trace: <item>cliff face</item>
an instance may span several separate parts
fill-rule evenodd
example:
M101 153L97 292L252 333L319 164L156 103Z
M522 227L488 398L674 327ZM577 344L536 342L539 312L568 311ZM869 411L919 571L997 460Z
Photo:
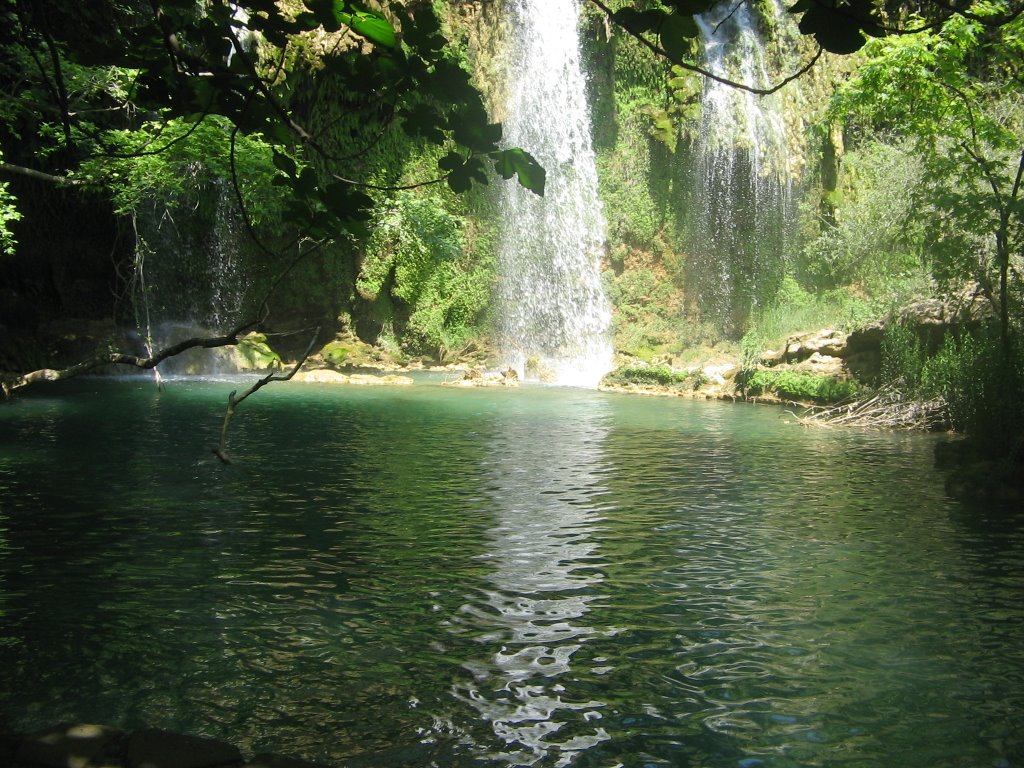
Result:
M708 130L703 77L665 64L616 28L590 3L582 3L580 29L607 238L602 267L605 290L614 307L615 346L619 352L646 359L742 332L749 307L768 301L799 250L802 208L828 217L840 167L842 136L822 123L822 109L840 65L827 61L775 97L785 151L788 216L771 224L782 231L776 245L752 255L736 244L716 256L703 253L704 243L721 240L724 232L746 226L742 216L709 211L696 182L708 170L703 139ZM489 327L486 294L493 289L498 205L495 182L457 197L439 186L420 188L402 198L380 193L380 216L367 236L325 249L313 259L300 261L277 291L271 325L278 330L325 322L372 343L391 343L409 353L443 356L467 345L486 346ZM90 342L113 336L115 323L132 328L137 320L131 292L139 222L114 215L111 204L96 195L16 178L11 182L25 219L14 224L19 246L16 255L0 260L0 334L5 340L0 367L24 368L74 357ZM452 52L472 74L494 121L506 119L505 53L509 20L505 0L436 3ZM167 280L166 295L195 299L212 288L206 267L218 224L210 206L173 210L173 223L156 221L144 237L167 252L161 257L200 275L199 288L153 272L152 279ZM435 172L440 148L412 142L393 129L373 144L367 166L377 169L370 180L386 186L420 181ZM802 60L802 42L784 30L769 2L754 3L752 13L771 80L796 70ZM324 125L345 126L343 97L319 79L297 77L295 101ZM239 244L234 277L248 285L241 300L252 302L269 284L277 269L259 249ZM443 280L427 277L439 264L415 273L426 289L412 284L401 259L409 238L430 224L436 242L416 242L417 250L445 247ZM718 208L750 218L759 214L738 187ZM370 267L383 275L372 291L359 289ZM746 184L756 184L765 170L746 168ZM763 231L754 226L744 237L764 240ZM699 42L694 42L693 61L703 61ZM380 234L386 230L399 233L389 241Z

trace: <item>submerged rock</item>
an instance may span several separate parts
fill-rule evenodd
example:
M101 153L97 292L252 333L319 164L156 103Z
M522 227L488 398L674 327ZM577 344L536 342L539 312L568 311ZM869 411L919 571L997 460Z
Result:
M410 386L414 384L414 380L410 377L392 374L388 374L383 376L377 376L366 374L353 374L348 377L348 383L354 385L374 386L379 385Z
M324 383L341 384L348 383L349 377L346 375L331 369L321 368L322 369L303 370L298 372L293 378L294 381L312 383Z

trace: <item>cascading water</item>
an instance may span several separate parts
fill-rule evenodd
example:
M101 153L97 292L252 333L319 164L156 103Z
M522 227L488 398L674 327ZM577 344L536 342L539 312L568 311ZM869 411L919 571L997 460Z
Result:
M232 204L230 184L227 180L218 180L215 184L217 191L216 208L210 246L211 257L209 263L211 281L211 293L206 321L214 330L225 331L240 321L247 285L239 267L240 247L244 234L237 207Z
M696 279L702 315L730 332L740 331L752 306L781 278L785 257L792 245L795 161L791 154L779 96L761 97L708 78L703 92L700 134L695 146L694 188L690 211L691 277ZM758 30L757 20L748 4L721 3L707 13L697 17L708 70L718 76L757 87L768 86L770 79L764 40ZM785 22L776 7L775 27Z
M243 267L245 234L229 182L215 179L201 194L197 203L171 205L155 203L136 218L136 255L134 268L133 297L138 331L147 353L187 338L225 332L239 323L244 312L248 286ZM228 349L218 350L194 350L160 364L167 372L207 373L230 372L237 367Z
M612 348L609 337L611 312L601 284L600 257L604 247L605 224L597 191L597 175L577 36L566 32L577 28L580 0L512 0L507 75L508 98L505 125L506 143L528 150L547 170L546 192L543 199L513 183L503 184L499 343L504 362L524 376L566 385L593 387L612 366Z

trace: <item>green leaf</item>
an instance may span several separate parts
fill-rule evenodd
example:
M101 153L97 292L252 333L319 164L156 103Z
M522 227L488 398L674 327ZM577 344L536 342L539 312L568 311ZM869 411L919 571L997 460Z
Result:
M326 187L322 198L322 202L329 212L341 219L365 221L369 219L375 201L369 196L350 184L343 182L333 182Z
M306 7L310 9L324 29L328 32L335 32L340 30L342 21L340 16L344 15L345 3L340 0L304 0Z
M464 165L451 171L447 177L447 182L451 190L457 194L461 194L468 191L472 185L472 178Z
M397 45L397 39L395 31L390 22L385 18L377 14L363 11L352 13L338 13L338 19L363 37L378 45L394 49Z
M319 26L319 22L315 14L308 12L300 12L295 18L295 22L298 26L308 30L314 29Z
M274 166L288 176L293 178L296 174L297 168L295 161L290 157L274 149L272 159Z
M693 17L679 14L671 14L664 21L659 33L661 44L669 57L676 61L683 60L690 51L690 40L699 36L699 29Z
M433 106L429 104L420 103L401 110L400 115L403 119L402 126L408 135L421 138L431 143L443 144L445 137L443 130L446 122L443 115Z
M509 179L516 174L520 185L540 196L544 196L546 177L546 171L530 154L519 148L513 148L491 154L497 172L505 179Z
M611 21L634 34L641 34L652 31L657 31L667 15L664 11L658 10L637 11L631 8L624 8L612 14Z
M409 22L403 22L402 29L403 41L412 48L421 53L427 52L431 53L442 50L446 45L448 41L440 32L440 23L431 6L423 6L415 10L413 17Z
M306 196L310 196L314 195L317 189L317 179L315 171L309 167L305 167L295 179L295 188L298 193Z
M453 138L460 144L478 152L488 152L495 149L502 136L502 127L500 123L487 123L485 113L475 116L480 118L480 122L470 119L463 119L456 123L453 132Z
M845 0L840 7L835 0L800 0L789 9L794 13L804 12L798 26L801 33L805 35L813 35L818 43L827 51L843 55L858 51L866 42L865 33L872 36L882 36L884 32L874 15L874 9L869 0Z
M455 152L450 152L438 161L438 167L447 172L451 172L458 168L462 167L465 163L464 158Z
M666 0L666 5L674 8L677 14L688 16L693 16L708 11L715 4L715 0Z
M862 48L866 41L860 27L855 21L841 17L836 14L818 14L809 12L800 20L799 29L802 34L809 34L814 36L819 45L826 50L832 53L843 55L852 53Z

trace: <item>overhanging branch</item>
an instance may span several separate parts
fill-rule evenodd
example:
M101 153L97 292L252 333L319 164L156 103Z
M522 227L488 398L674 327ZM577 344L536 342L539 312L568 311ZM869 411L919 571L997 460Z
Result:
M67 186L89 186L86 181L48 173L2 161L0 161L0 172L19 175L51 183Z
M717 75L705 68L698 65L675 58L664 49L641 34L630 30L614 21L613 12L602 0L588 0L605 13L610 22L614 24L657 55L670 63L724 85L762 96L771 95L804 75L813 68L820 58L824 49L819 45L811 59L797 71L769 87L758 87L736 81Z
M18 375L0 381L5 397L9 397L15 390L40 382L52 382L70 379L108 365L123 365L145 370L155 368L160 362L194 348L210 349L238 344L238 337L245 332L258 326L261 320L248 321L223 335L214 337L193 337L164 348L147 357L117 352L100 353L85 361L63 369L41 369Z
M228 397L228 404L222 427L219 445L211 448L211 452L223 463L228 464L233 463L226 451L230 424L238 405L265 385L277 381L287 381L294 377L311 353L319 335L320 327L318 326L314 331L308 346L301 357L287 374L279 376L271 373L259 380L245 391L241 396L236 396L236 391L232 391Z

